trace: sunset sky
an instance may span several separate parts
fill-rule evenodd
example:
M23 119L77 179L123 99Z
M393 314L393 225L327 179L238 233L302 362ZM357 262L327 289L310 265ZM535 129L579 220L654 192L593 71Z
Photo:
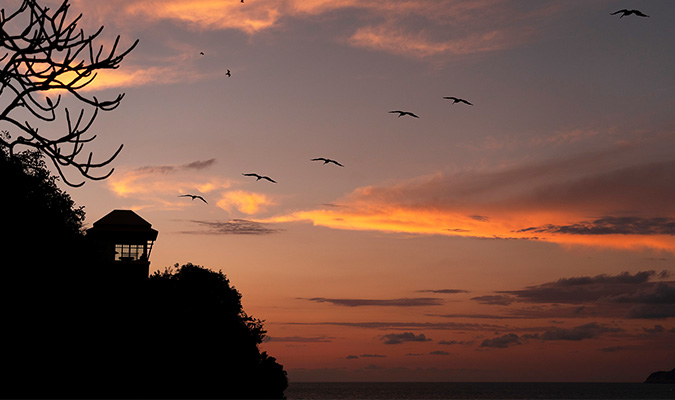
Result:
M269 339L261 347L283 365L293 381L643 381L651 372L675 368L675 7L674 1L342 0L71 0L70 18L83 14L80 25L88 34L105 25L101 44L108 46L119 33L122 47L141 41L116 71L103 71L86 90L104 100L126 92L120 108L99 114L91 131L98 136L87 148L103 160L123 144L111 177L76 188L60 185L87 212L87 227L113 209L133 209L160 232L151 256L151 271L189 262L224 272L241 294L246 313L264 320ZM623 8L637 8L651 17L609 15ZM277 184L241 175L253 172L273 178ZM209 203L177 197L186 193L202 195ZM333 158L345 167L310 160L318 157ZM474 104L454 104L443 96L458 96ZM392 110L411 111L420 117L398 116ZM10 0L1 7L14 10L22 2ZM63 118L49 129L62 129Z

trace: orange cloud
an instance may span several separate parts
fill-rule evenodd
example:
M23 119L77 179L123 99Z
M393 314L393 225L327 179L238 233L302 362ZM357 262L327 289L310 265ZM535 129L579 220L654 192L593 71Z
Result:
M137 15L154 20L170 19L184 22L199 29L237 29L251 34L274 26L280 17L279 2L265 2L245 4L233 1L211 0L164 0L160 2L137 1L128 3L124 9L125 14Z
M82 91L92 91L123 87L132 87L153 84L166 84L175 82L179 80L188 81L196 79L188 74L184 74L175 67L141 67L130 65L125 65L119 69L100 71L90 84L80 89ZM62 81L66 82L70 79L68 75L75 77L74 73L67 74L62 75Z
M397 54L419 57L424 57L441 54L463 55L503 49L514 46L512 38L503 31L494 30L472 34L462 38L443 41L432 40L423 32L412 33L396 27L383 25L360 28L349 38L348 43L358 47L365 47Z
M181 208L190 203L178 198L178 195L187 193L194 194L208 194L220 190L229 188L233 183L229 180L207 175L199 171L207 168L215 162L215 160L207 160L181 165L150 166L133 169L125 169L117 170L106 181L109 190L119 197L142 200L147 207L171 208Z
M552 14L559 7L546 4L531 5L528 10L524 11L511 3L500 0L437 0L423 1L401 0L397 1L385 0L360 1L354 0L271 0L241 4L235 1L209 0L170 0L158 1L118 0L114 7L106 3L100 4L78 0L78 7L92 12L93 18L101 22L113 20L118 24L133 29L132 24L147 24L155 21L168 20L178 21L193 29L204 30L235 29L252 35L282 25L289 18L310 19L319 16L341 18L335 11L358 13L360 26L347 35L347 43L355 46L418 57L440 54L462 55L508 48L536 37L532 34L542 17ZM346 36L341 32L334 32L335 38Z
M273 201L263 194L248 192L240 190L224 192L217 204L217 206L229 212L235 209L248 215L256 214L267 206L275 204Z
M579 244L625 248L650 247L675 252L675 205L671 201L675 196L675 161L659 162L620 168L606 165L605 156L598 154L591 154L561 161L478 172L466 172L452 175L438 174L388 186L371 186L358 189L337 202L338 206L296 212L271 218L260 222L310 221L315 225L339 229L472 237L494 239L518 239L547 241L564 244Z

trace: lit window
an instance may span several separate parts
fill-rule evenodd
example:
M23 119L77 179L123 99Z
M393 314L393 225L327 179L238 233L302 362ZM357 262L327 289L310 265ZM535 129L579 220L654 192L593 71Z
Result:
M141 244L115 244L115 261L137 261L148 256L144 256L145 245Z

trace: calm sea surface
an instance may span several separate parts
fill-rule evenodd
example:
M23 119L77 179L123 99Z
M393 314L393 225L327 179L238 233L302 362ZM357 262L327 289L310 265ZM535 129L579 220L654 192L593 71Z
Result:
M409 382L381 383L371 382L349 383L311 383L291 382L285 393L288 400L297 399L671 399L675 400L675 384L611 383L446 383L413 383Z

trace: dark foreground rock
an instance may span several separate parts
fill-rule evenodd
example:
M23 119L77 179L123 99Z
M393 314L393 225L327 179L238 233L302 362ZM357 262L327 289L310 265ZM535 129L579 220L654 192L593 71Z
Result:
M660 371L652 373L646 380L645 383L675 383L675 368L670 371Z

